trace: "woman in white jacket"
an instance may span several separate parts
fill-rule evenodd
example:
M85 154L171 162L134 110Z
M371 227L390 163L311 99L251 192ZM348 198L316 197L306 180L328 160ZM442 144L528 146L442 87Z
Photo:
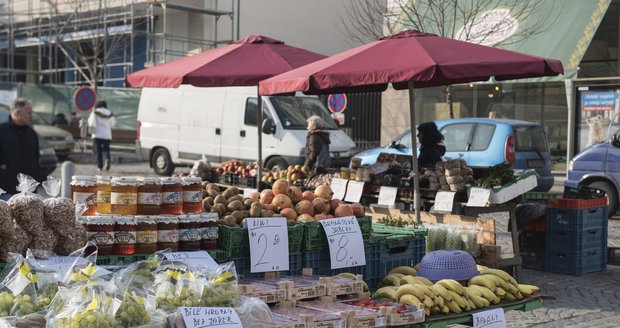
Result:
M91 114L88 119L89 130L93 139L93 147L97 160L97 165L99 172L103 169L108 170L110 169L110 144L112 137L112 127L115 122L113 114L107 107L106 101L98 101L95 106L95 110Z

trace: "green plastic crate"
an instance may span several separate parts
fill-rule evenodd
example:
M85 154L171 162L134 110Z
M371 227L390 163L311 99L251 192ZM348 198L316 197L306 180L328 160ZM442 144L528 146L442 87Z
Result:
M244 257L249 256L249 245L248 232L247 228L231 227L220 225L218 231L219 235L218 240L218 244L219 248L226 251L228 258ZM298 253L300 250L304 231L302 226L299 224L292 226L288 226L289 252L292 253Z
M327 238L320 222L302 222L303 228L304 229L301 250L304 251L309 251L324 250L328 249ZM364 242L370 242L373 226L371 217L367 216L358 219L358 221Z
M207 250L207 251L212 258L217 262L223 262L227 260L228 260L228 254L225 250L219 249L213 249L211 250Z
M522 195L521 196L521 203L532 202L539 202L543 203L554 202L558 199L557 198L561 196L561 194L558 194L546 192L528 192Z

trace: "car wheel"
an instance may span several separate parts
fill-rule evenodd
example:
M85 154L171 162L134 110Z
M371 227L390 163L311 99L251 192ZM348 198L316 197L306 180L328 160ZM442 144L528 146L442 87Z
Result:
M607 182L602 181L599 181L588 184L589 187L605 191L608 198L609 205L608 206L608 217L611 218L616 212L618 208L618 195L616 190L614 186Z
M158 148L153 154L151 159L151 163L155 173L159 175L166 176L170 176L174 170L175 166L172 162L171 156L168 151L164 148Z
M288 167L288 163L283 158L278 156L275 156L270 158L265 162L265 166L268 170L272 170L275 168L278 170L286 170Z

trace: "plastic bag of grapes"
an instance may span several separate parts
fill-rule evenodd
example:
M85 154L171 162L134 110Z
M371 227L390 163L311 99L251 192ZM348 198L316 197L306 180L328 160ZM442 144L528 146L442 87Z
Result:
M62 282L67 285L70 285L77 282L88 281L96 278L111 277L112 272L100 266L96 266L97 256L97 247L93 242L88 241L85 246L75 251L68 256L75 259L64 277L63 277Z
M148 324L151 320L151 316L149 312L155 311L155 299L149 295L145 290L136 289L132 289L116 296L123 301L115 314L116 323L117 327L134 327Z
M160 270L154 274L154 283L151 288L151 292L156 296L156 307L170 313L176 311L179 306L187 306L189 307L201 305L201 298L205 285L205 278L189 269L168 267L164 270Z
M201 299L201 305L209 307L223 307L236 306L240 297L240 292L238 286L238 282L234 262L228 262L220 265L216 269L206 273L206 282Z
M154 284L154 275L158 269L159 265L159 262L157 254L153 254L146 259L146 260L135 262L123 268L114 274L113 280L116 286L122 289L137 288L148 289Z

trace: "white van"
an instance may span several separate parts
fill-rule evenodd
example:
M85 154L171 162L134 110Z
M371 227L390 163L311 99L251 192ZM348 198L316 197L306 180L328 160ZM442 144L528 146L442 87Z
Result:
M149 161L156 174L163 175L171 175L176 165L190 165L204 154L211 163L219 163L232 159L254 161L258 160L257 101L257 87L247 87L201 88L183 85L178 88L146 88L142 90L138 113L137 148L141 158ZM264 123L262 127L263 135L262 139L263 159L266 168L285 168L289 165L303 164L305 154L304 150L307 133L307 118L313 115L319 115L327 123L330 134L330 152L334 166L348 166L355 144L336 124L319 98L314 96L305 96L301 93L296 96L263 97Z

